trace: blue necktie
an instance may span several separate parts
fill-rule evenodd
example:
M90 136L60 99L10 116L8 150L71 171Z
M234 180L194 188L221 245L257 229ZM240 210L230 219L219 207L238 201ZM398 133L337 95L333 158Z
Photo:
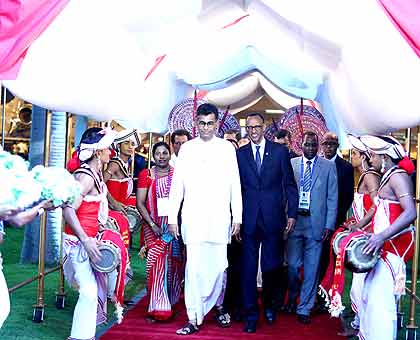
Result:
M303 191L310 191L311 185L311 161L308 160L306 163L307 166L306 167L303 180Z
M261 163L261 159L260 150L259 152L260 146L258 145L256 145L256 151L255 160L257 168L258 175L260 173L261 167L262 161Z

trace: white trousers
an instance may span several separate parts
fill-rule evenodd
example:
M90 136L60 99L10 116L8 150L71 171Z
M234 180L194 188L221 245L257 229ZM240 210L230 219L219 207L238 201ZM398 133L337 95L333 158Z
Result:
M360 321L359 338L365 340L394 340L397 336L397 305L398 297L394 293L394 273L396 273L402 260L394 254L387 253L386 260L380 259L376 265L365 277L361 295L355 297L360 303L358 310Z
M98 294L97 283L87 254L80 242L74 237L66 236L71 242L64 241L64 252L67 257L64 264L64 270L66 278L70 285L77 288L79 292L78 300L74 310L71 332L69 339L74 340L78 340L95 339L97 318Z
M224 290L226 283L226 275L225 271L228 265L227 258L227 244L205 243L199 244L187 244L187 257L185 275L185 301L188 317L190 321L196 320L197 325L201 325L206 314L216 305L222 305L224 296Z
M0 329L7 318L9 314L10 310L10 302L8 289L2 269L2 257L0 253Z

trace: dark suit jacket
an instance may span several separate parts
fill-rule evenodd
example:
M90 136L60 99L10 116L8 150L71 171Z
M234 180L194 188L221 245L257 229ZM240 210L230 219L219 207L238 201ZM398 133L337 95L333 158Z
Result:
M335 162L337 171L338 187L338 209L337 214L336 225L339 226L344 222L346 218L346 214L351 205L353 201L354 195L354 170L351 164L343 159L337 155Z
M242 190L243 210L243 232L248 233L252 233L255 231L258 213L260 211L264 221L265 232L279 232L286 227L286 210L284 202L287 201L287 215L291 218L296 218L297 214L298 198L297 188L292 169L287 148L266 139L263 161L261 168L260 174L258 174L256 165L250 143L238 149L237 156ZM286 193L286 200L282 196Z

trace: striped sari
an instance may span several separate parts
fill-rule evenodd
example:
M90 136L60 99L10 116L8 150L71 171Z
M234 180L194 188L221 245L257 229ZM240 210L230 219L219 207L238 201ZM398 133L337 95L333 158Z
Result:
M181 291L181 284L184 273L184 269L183 248L180 240L176 240L168 231L168 216L158 217L157 199L168 197L173 173L173 168L171 167L168 175L159 178L155 170L150 170L154 172L154 179L151 178L148 170L144 170L139 177L139 188L147 188L148 192L146 202L146 207L152 219L162 229L162 235L158 238L149 225L144 224L144 234L147 251L146 270L148 301L148 315L157 320L166 320L172 316L172 306L178 302Z

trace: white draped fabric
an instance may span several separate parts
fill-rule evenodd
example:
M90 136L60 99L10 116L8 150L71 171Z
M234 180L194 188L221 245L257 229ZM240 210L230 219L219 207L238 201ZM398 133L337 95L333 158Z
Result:
M265 93L287 109L301 97L319 102L329 127L343 136L344 131L362 133L382 132L419 124L420 120L416 103L420 73L420 59L389 19L378 1L355 0L350 2L298 0L219 0L205 1L191 0L165 1L127 0L116 2L109 0L72 0L47 29L29 48L16 79L3 82L13 92L24 99L46 108L84 114L100 120L117 119L127 127L135 127L142 131L166 131L168 114L173 106L190 93L192 88L207 90L208 100L222 106L247 107Z

